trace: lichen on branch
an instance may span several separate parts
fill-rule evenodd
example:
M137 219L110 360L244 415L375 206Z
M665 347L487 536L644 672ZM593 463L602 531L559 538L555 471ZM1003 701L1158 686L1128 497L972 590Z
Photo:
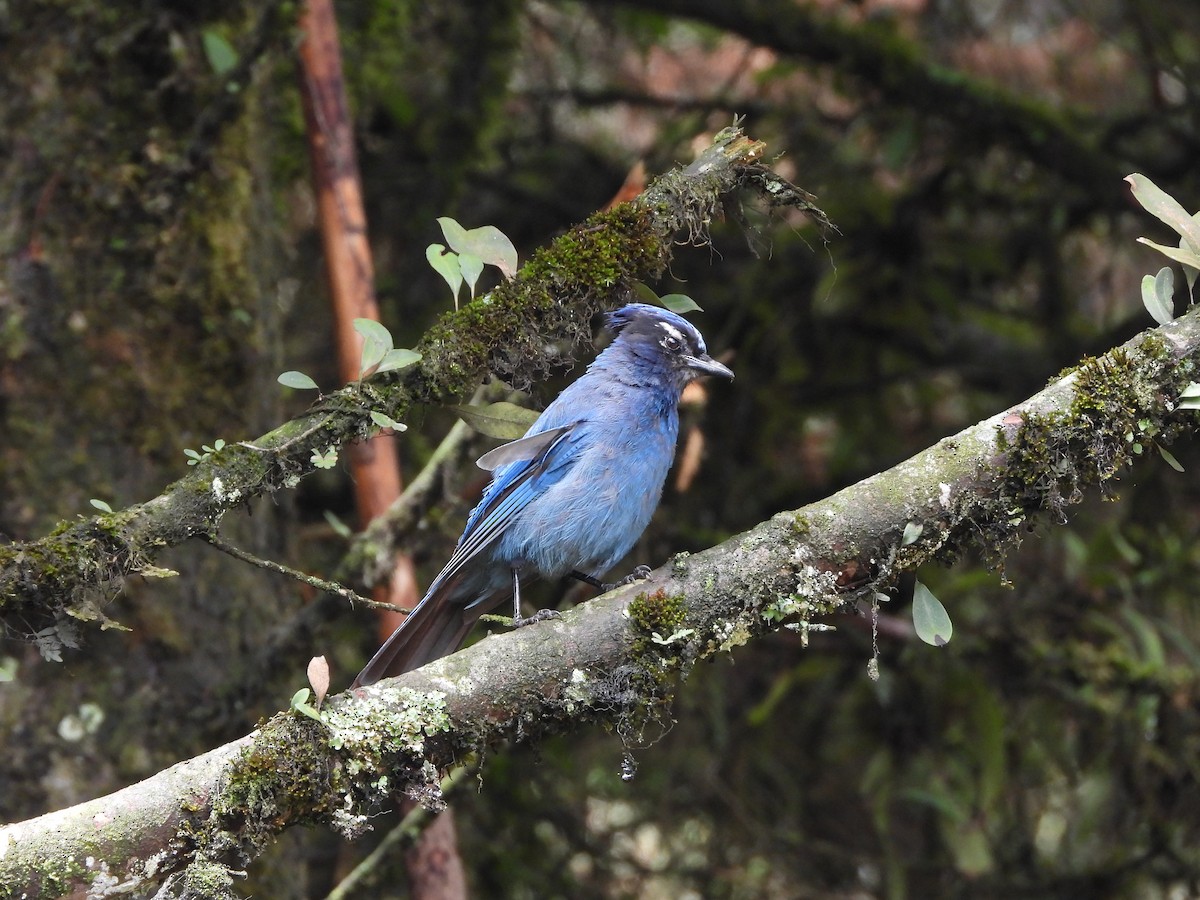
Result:
M76 621L113 625L103 612L127 576L150 570L163 549L217 529L223 516L257 496L292 488L316 470L312 454L367 438L379 429L369 417L373 408L401 422L413 405L446 402L468 393L489 370L521 386L545 376L557 360L544 353L549 342L575 347L589 335L593 316L621 301L634 281L657 278L665 269L676 241L703 239L727 196L744 189L772 206L794 206L823 221L810 196L762 166L763 147L735 126L721 131L694 163L663 175L635 200L591 217L534 254L517 275L487 296L442 317L419 344L422 362L400 373L388 373L325 395L305 414L252 441L233 443L210 455L151 501L59 526L51 536L0 547L0 622L14 635L51 640L59 631L69 645Z

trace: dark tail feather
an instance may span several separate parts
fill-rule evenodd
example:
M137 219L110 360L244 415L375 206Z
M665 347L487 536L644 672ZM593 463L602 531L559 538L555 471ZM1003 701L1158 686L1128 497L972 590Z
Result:
M427 595L384 643L355 679L351 689L373 684L384 678L398 676L455 651L461 644L486 606L478 605L471 609L468 605L452 602L450 585L443 585L436 595Z

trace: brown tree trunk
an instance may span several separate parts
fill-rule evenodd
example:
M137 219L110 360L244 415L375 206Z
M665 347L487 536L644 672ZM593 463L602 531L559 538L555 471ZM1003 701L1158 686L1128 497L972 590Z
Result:
M363 339L353 327L355 318L380 319L373 283L374 276L351 123L346 100L337 27L331 0L308 0L301 14L300 26L304 36L299 48L301 84L322 242L334 313L336 350L341 381L358 380ZM406 856L414 896L423 900L449 900L466 897L465 880L452 818L448 813L439 817ZM402 489L397 451L392 437L380 437L348 447L360 526L364 527L399 497ZM389 581L374 588L374 599L411 608L418 598L411 558L397 553ZM397 614L384 612L379 619L380 634L386 636L400 623Z

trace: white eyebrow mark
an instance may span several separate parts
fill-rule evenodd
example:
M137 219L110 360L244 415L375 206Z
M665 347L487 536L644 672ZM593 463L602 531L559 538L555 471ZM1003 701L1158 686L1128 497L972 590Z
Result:
M673 337L682 344L685 343L682 333L670 323L663 321L657 322L658 326L664 329L669 335Z

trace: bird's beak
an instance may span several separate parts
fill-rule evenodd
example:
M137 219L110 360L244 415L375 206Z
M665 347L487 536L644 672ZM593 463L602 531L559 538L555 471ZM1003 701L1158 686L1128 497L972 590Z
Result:
M734 379L734 374L730 369L707 354L699 356L688 356L685 361L689 368L701 375L711 375L730 379Z

